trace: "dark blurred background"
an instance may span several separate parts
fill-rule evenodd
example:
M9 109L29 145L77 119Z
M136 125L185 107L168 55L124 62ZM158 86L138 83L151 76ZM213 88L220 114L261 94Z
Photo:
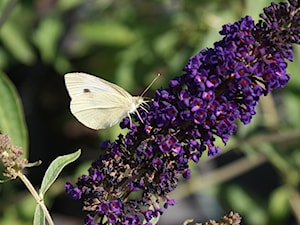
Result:
M269 0L254 1L250 0L169 0L157 1L125 0L121 1L111 0L30 0L24 1L0 0L0 69L14 84L21 98L28 134L28 155L30 162L42 160L42 165L27 170L27 175L37 189L48 166L57 156L67 154L82 148L82 155L78 160L64 169L62 174L47 194L47 203L54 218L55 224L83 224L81 208L81 204L66 197L64 193L64 182L69 181L75 182L77 177L87 172L88 165L101 153L99 146L100 142L107 139L114 140L122 130L118 126L102 131L93 131L80 124L69 112L69 97L65 88L63 77L64 73L79 71L97 75L121 86L134 95L139 95L158 73L163 74L146 95L152 97L156 88L166 87L172 77L180 75L189 58L204 48L210 47L222 37L218 33L223 24L235 21L246 15L250 15L257 21L262 9L270 4ZM213 159L204 156L198 165L190 164L193 171L192 178L188 181L182 181L178 187L171 195L177 200L177 205L165 211L158 225L178 225L191 218L201 222L211 219L217 219L231 210L240 213L243 218L243 224L254 225L298 224L300 220L299 172L300 164L300 80L299 75L300 49L298 45L295 50L295 61L289 64L289 72L293 75L287 88L274 91L270 96L263 98L257 109L258 113L249 126L239 125L238 131L223 150L221 155ZM0 184L0 225L32 224L32 220L35 204L22 183L17 180Z

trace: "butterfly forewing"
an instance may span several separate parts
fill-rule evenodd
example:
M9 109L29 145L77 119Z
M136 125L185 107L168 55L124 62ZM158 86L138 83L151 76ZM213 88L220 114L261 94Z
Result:
M118 93L124 96L125 97L132 97L129 93L120 87L112 83L98 77L84 73L74 72L76 73L67 73L65 76L65 82L69 93L71 97L84 93L88 92L97 93L101 92Z

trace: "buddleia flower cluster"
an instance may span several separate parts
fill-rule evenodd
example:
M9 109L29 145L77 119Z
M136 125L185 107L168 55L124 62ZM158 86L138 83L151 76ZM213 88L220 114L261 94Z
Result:
M6 177L10 179L16 179L16 176L17 178L19 172L23 170L27 165L28 167L28 161L23 156L24 152L22 148L18 146L12 144L11 141L10 137L6 134L0 134L0 160L2 164L4 169L3 174Z
M204 49L190 58L183 70L183 74L172 79L169 83L168 88L157 90L154 98L147 112L143 110L138 111L143 121L131 125L129 118L125 118L121 124L121 128L129 128L129 132L125 136L121 135L113 142L106 141L102 143L102 148L107 150L106 154L101 156L92 163L87 175L80 176L76 184L66 183L66 193L74 199L83 201L83 209L86 213L85 224L90 225L101 224L121 224L125 225L138 224L150 225L153 220L161 215L164 209L176 202L167 195L177 187L179 177L190 178L191 172L188 165L189 161L197 163L204 152L211 156L217 155L222 150L214 143L219 137L225 144L237 128L236 121L240 120L244 124L250 123L260 96L266 95L274 89L284 87L289 80L290 75L286 73L287 60L292 61L293 57L293 49L292 44L299 44L300 24L299 2L295 0L290 0L286 3L272 4L260 15L260 21L255 24L251 17L247 16L232 24L224 25L219 33L224 36L222 40L215 43L213 48Z

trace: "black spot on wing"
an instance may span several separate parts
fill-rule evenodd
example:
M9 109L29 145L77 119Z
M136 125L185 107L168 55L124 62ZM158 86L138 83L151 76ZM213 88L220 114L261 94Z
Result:
M90 93L91 92L90 89L85 89L87 88L83 89L83 93Z

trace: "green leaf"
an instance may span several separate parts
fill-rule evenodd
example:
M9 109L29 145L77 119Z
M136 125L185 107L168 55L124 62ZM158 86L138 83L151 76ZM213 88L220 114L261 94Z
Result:
M43 196L45 193L50 187L54 182L64 167L70 163L74 161L80 156L81 152L81 150L79 150L75 152L67 155L57 157L50 165L47 170L44 177L41 185L40 194L41 195Z
M82 23L77 27L78 31L83 37L83 42L85 39L86 43L84 44L103 44L117 46L126 46L133 43L137 38L137 34L127 26L124 25L120 23L108 22L98 23L89 21L88 23Z
M44 225L45 223L45 219L44 214L40 205L38 204L37 203L35 210L33 225Z
M60 17L49 17L45 19L40 23L38 28L33 35L33 39L35 43L39 49L43 60L48 63L52 63L57 55L57 48L59 39L63 30L62 24L60 19L58 18Z
M10 52L13 56L21 62L27 65L31 65L35 58L32 47L29 45L27 40L25 39L26 35L21 32L20 28L16 25L15 24L6 22L1 31L1 35L0 37L3 43L2 43Z
M275 220L278 221L282 220L282 219L287 217L289 213L289 196L290 194L288 190L289 189L284 186L280 186L282 187L279 187L273 191L272 192L270 196L269 207L269 209L270 213Z
M4 134L8 134L11 138L12 144L17 145L22 147L26 156L28 145L28 138L27 129L24 117L21 101L16 89L6 75L0 71L0 132Z

